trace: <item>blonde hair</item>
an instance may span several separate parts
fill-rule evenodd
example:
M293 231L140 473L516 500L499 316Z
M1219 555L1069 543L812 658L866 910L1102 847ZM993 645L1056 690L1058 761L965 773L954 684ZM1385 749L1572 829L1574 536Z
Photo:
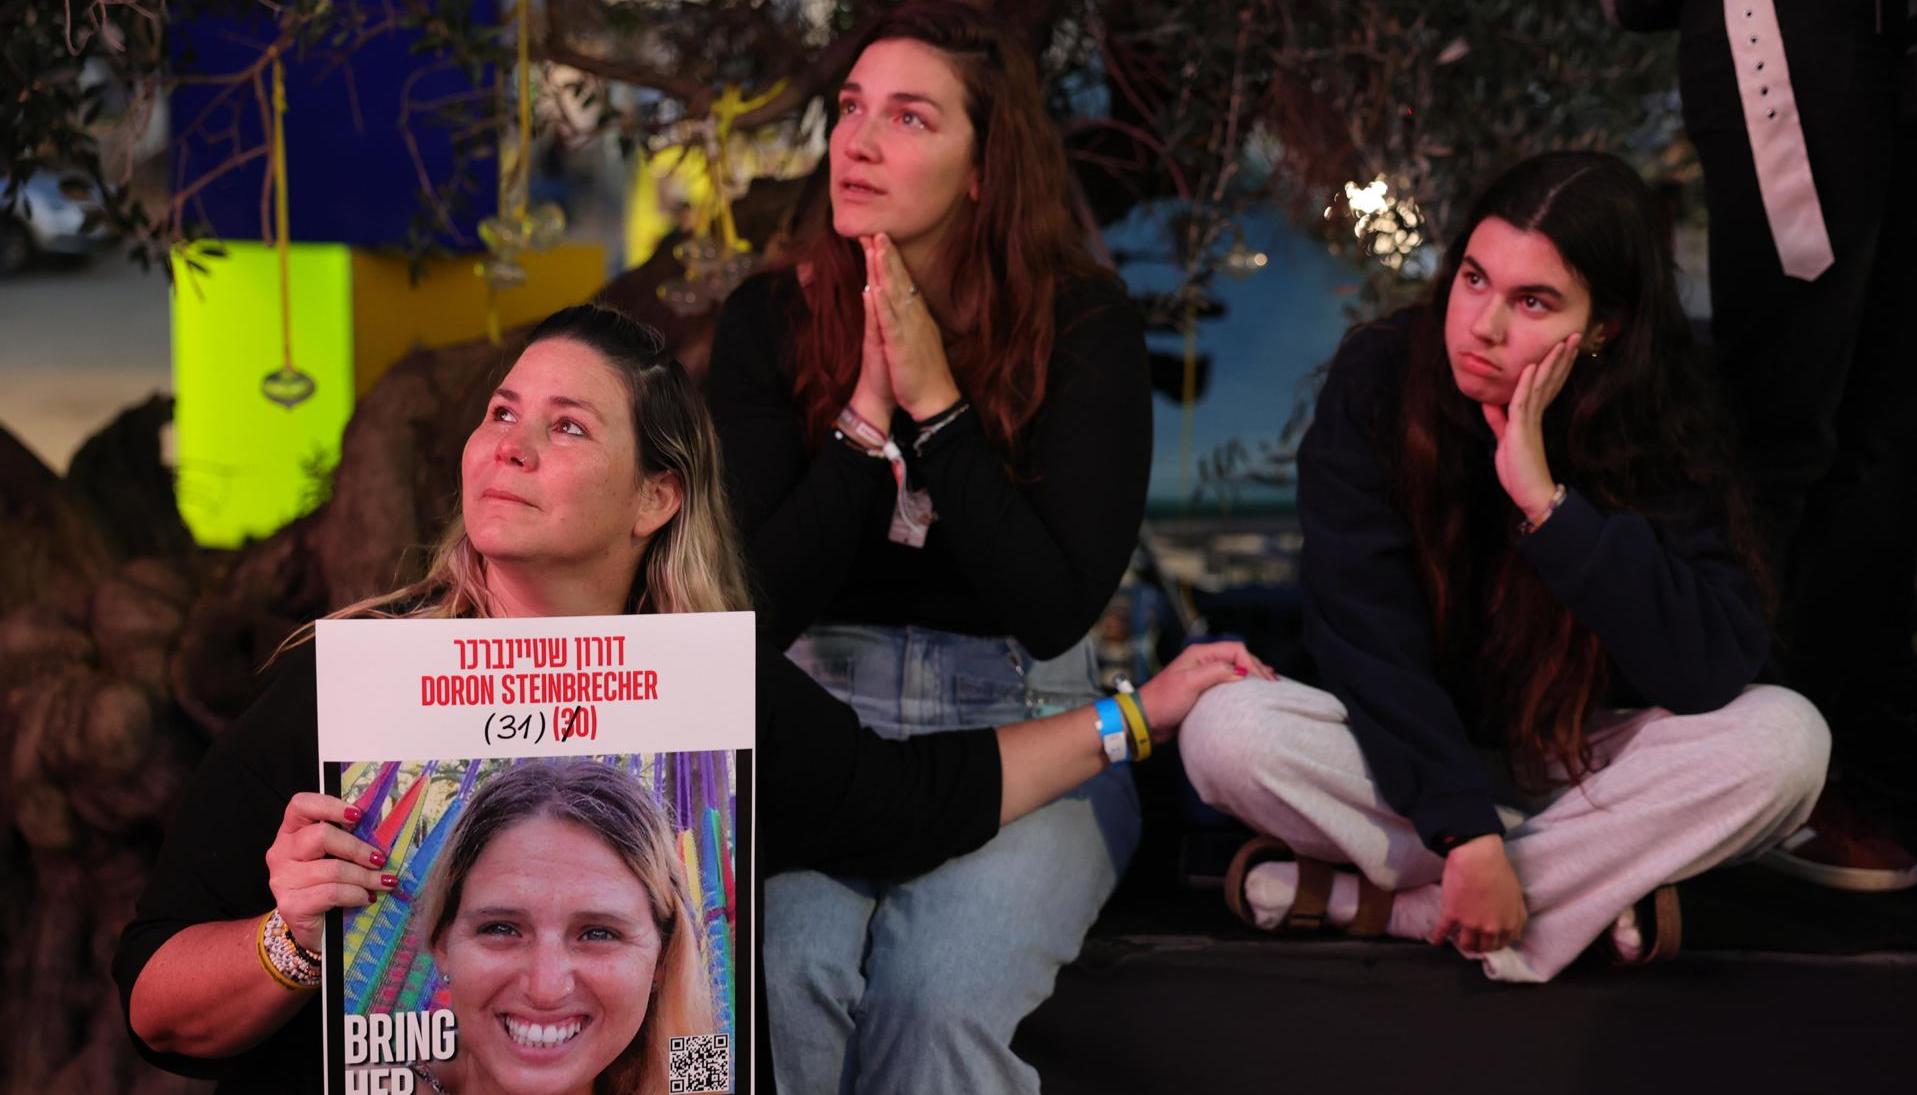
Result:
M594 1091L608 1095L665 1095L670 1039L716 1032L702 920L692 904L669 810L631 776L596 760L521 762L492 777L473 794L427 879L411 922L416 939L430 949L436 946L458 913L463 887L475 862L491 840L515 824L542 817L574 823L595 834L622 859L647 892L661 944L645 1018L631 1043L595 1078Z
M627 601L627 611L662 613L726 611L750 609L749 589L739 539L724 492L720 449L716 429L691 380L657 331L609 308L588 304L562 309L535 327L525 345L556 338L573 340L596 351L625 384L630 400L640 478L671 474L679 480L682 495L677 513L649 539ZM462 517L456 514L430 555L424 576L399 588L349 604L323 618L468 618L494 615L485 580L486 561L466 535ZM311 639L312 623L297 629L280 650Z

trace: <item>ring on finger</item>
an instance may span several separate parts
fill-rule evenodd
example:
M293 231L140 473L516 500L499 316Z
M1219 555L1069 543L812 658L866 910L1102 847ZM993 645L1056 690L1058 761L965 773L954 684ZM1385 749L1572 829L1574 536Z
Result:
M917 297L919 295L919 291L916 285L908 285L906 289L906 295L908 299Z

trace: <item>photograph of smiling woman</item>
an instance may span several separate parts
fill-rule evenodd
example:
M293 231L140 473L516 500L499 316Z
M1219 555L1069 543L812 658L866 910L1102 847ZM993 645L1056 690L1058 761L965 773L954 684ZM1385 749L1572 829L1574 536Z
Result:
M615 614L638 605L653 613L731 607L740 569L726 514L708 497L720 474L712 426L655 334L616 314L569 310L537 328L495 393L462 450L460 501L466 533L450 538L429 581L376 604L382 614L518 618ZM401 885L388 849L357 835L381 814L319 789L318 658L311 642L287 651L256 702L203 760L170 831L114 961L130 1038L146 1059L171 1072L220 1080L223 1091L323 1091L323 1025L315 953L336 910L364 908ZM751 878L804 868L881 878L913 877L970 852L1106 774L1127 777L1096 732L1093 707L988 718L927 740L886 741L779 652L761 646L749 662L757 715L759 856L736 876L738 894L752 893ZM1151 743L1168 743L1198 694L1211 687L1272 674L1240 644L1225 642L1190 647L1136 691ZM375 1031L372 1013L366 1031L391 1067L438 1056L438 1043ZM478 854L468 890L488 854L509 863L550 857L506 854L517 835L536 822L511 827ZM732 1047L757 1070L742 1081L766 1075L755 1047ZM607 845L591 837L567 846L611 858ZM466 990L459 954L446 954L455 989ZM539 1041L564 1035L543 1021L563 1011L539 1011ZM1059 890L1057 873L1026 870L1048 889ZM696 1071L710 1073L719 1063L701 1049ZM600 874L616 879L634 873L617 866Z
M708 1034L716 1029L704 951L668 808L626 773L596 761L516 763L478 787L429 877L412 921L419 943L430 951L445 978L459 1028L458 1053L450 1068L432 1067L449 1092L560 1095L588 1082L597 1095L646 1095L664 1091L670 1038Z

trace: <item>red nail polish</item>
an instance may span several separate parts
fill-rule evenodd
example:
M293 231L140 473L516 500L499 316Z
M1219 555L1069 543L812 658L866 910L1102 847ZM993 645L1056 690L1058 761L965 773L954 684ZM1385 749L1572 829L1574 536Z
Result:
M380 877L380 883L383 888L390 889L396 887L398 879L396 875L392 874L382 874Z
M1241 678L1247 676L1248 672L1247 668L1243 666L1239 666L1234 668L1234 673L1236 676Z
M376 868L385 865L387 858L385 854L376 850L369 855L369 862L371 866Z
M358 807L352 806L347 806L345 812L345 818L348 823L357 823L364 814Z

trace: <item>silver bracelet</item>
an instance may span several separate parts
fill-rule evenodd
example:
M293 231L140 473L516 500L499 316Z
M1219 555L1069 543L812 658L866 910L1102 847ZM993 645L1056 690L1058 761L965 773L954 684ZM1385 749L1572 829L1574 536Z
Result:
M1526 518L1521 521L1518 527L1518 531L1521 536L1527 536L1533 533L1552 516L1565 500L1567 496L1567 487L1560 482L1556 488L1543 516L1535 523Z
M922 456L926 445L933 436L971 409L969 401L962 399L950 408L918 427L918 432L912 443L915 455Z

